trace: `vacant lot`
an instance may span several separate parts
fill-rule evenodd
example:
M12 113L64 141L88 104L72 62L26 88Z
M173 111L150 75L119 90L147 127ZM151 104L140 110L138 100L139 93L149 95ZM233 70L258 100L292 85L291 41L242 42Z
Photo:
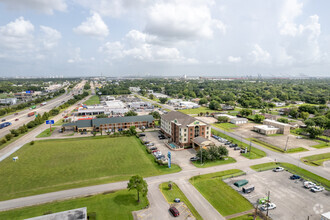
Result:
M118 181L127 180L130 176L138 174L144 176L148 176L159 175L167 173L176 172L180 170L179 166L173 165L170 169L164 166L160 166L155 163L153 157L145 152L145 148L136 137L123 137L113 138L98 136L100 137L93 137L53 140L48 140L36 141L34 145L27 144L12 156L19 156L19 161L13 162L9 157L0 163L0 199L2 200L60 190L96 184Z
M131 212L133 211L142 209L147 206L148 202L147 197L141 197L140 204L137 201L136 191L120 190L121 191L112 192L107 194L103 194L68 200L40 205L19 209L4 212L0 212L0 219L4 219L19 220L44 215L42 214L51 212L53 213L73 209L84 207L87 207L87 213L95 213L97 219L103 220L114 219L114 220L121 219L134 219Z
M204 113L209 112L207 113L220 112L218 111L212 110L206 107L201 107L197 108L191 109L177 110L186 114L195 114Z
M252 127L258 124L252 123L248 123L242 125L237 128L234 129L235 133L240 135L244 138L255 138L262 141L270 144L280 148L284 149L287 142L287 149L298 148L296 147L301 147L305 148L309 150L314 150L310 146L318 144L317 142L311 140L305 139L297 139L297 136L293 135L286 135L268 136L260 134L251 130L254 128Z
M99 96L95 95L91 97L91 98L84 102L85 105L91 105L100 104Z
M252 203L255 204L259 198L266 198L268 190L270 193L270 201L277 206L275 210L271 210L269 211L271 219L307 219L307 215L312 220L320 219L320 213L330 211L329 202L329 192L325 191L324 192L314 193L309 190L304 188L302 181L289 180L289 176L292 174L286 171L282 172L265 171L263 172L254 173L241 177L237 177L225 180L231 187L240 193ZM242 194L242 188L238 188L232 184L240 179L245 179L249 181L250 184L255 186L255 190L249 194Z
M250 202L249 202L242 196L224 182L221 180L226 177L235 176L243 174L242 170L236 170L232 169L234 170L230 170L214 173L198 176L191 178L190 181L196 188L212 205L221 215L226 216L245 211L252 209L253 207Z

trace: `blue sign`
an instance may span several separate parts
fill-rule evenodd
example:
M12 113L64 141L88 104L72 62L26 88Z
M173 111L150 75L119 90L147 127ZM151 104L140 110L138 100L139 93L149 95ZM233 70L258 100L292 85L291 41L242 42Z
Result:
M46 120L46 124L54 124L54 120Z
M26 93L30 94L32 92L30 91L26 91Z
M168 168L171 168L171 153L172 152L168 151Z

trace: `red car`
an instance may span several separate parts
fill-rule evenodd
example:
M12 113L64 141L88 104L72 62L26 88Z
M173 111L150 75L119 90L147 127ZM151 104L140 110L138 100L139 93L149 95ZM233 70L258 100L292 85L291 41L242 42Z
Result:
M15 121L18 121L20 119L16 118Z
M174 217L176 217L180 215L179 211L173 206L174 207L170 207L169 211L171 212Z

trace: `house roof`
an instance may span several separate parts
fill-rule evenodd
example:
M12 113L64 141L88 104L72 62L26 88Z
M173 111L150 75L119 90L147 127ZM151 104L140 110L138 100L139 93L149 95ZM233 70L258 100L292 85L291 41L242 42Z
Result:
M91 127L95 126L98 127L102 124L106 124L125 123L135 122L146 121L150 123L151 123L155 120L154 119L152 115L145 115L143 116L130 116L122 117L102 118L98 118L90 120L82 120L70 123L64 124L61 126L76 126L79 128L87 127Z
M238 121L248 121L248 119L244 118L231 118L231 120Z
M182 125L183 126L187 126L187 125L192 123L198 119L196 119L194 118L181 112L176 111L172 111L166 114L161 116L161 118L166 120L169 121L177 120L177 123Z

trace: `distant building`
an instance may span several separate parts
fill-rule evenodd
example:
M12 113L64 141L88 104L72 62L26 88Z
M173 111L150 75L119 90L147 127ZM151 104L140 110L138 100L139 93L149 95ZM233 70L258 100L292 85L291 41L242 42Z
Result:
M254 126L253 129L255 131L262 134L267 135L275 134L279 133L279 128L273 127L274 126L262 125L256 125L258 126Z
M161 116L161 129L164 134L169 137L172 142L173 142L182 149L186 146L192 146L195 138L200 137L207 138L205 139L210 139L211 133L211 126L192 117L180 112L172 111L168 113Z
M214 114L214 118L218 119L216 118L221 117L226 117L228 118L230 123L237 125L240 124L244 124L248 122L248 119L244 118L238 118L238 117L226 114Z
M164 94L160 93L152 93L154 96L155 97L159 99L160 98L168 98L168 96Z
M87 220L87 208L85 207L82 208L74 209L61 212L54 213L50 214L27 219L25 220Z
M132 92L137 92L141 91L140 87L129 87L129 90Z
M0 99L0 103L2 104L9 105L15 105L17 102L17 98L7 98L3 99Z
M276 107L284 107L286 105L285 102L273 102L273 105L274 103Z
M254 126L254 131L267 135L272 134L283 134L285 135L290 134L290 130L291 126L288 124L282 123L277 121L266 119L263 121L263 125L260 125Z

